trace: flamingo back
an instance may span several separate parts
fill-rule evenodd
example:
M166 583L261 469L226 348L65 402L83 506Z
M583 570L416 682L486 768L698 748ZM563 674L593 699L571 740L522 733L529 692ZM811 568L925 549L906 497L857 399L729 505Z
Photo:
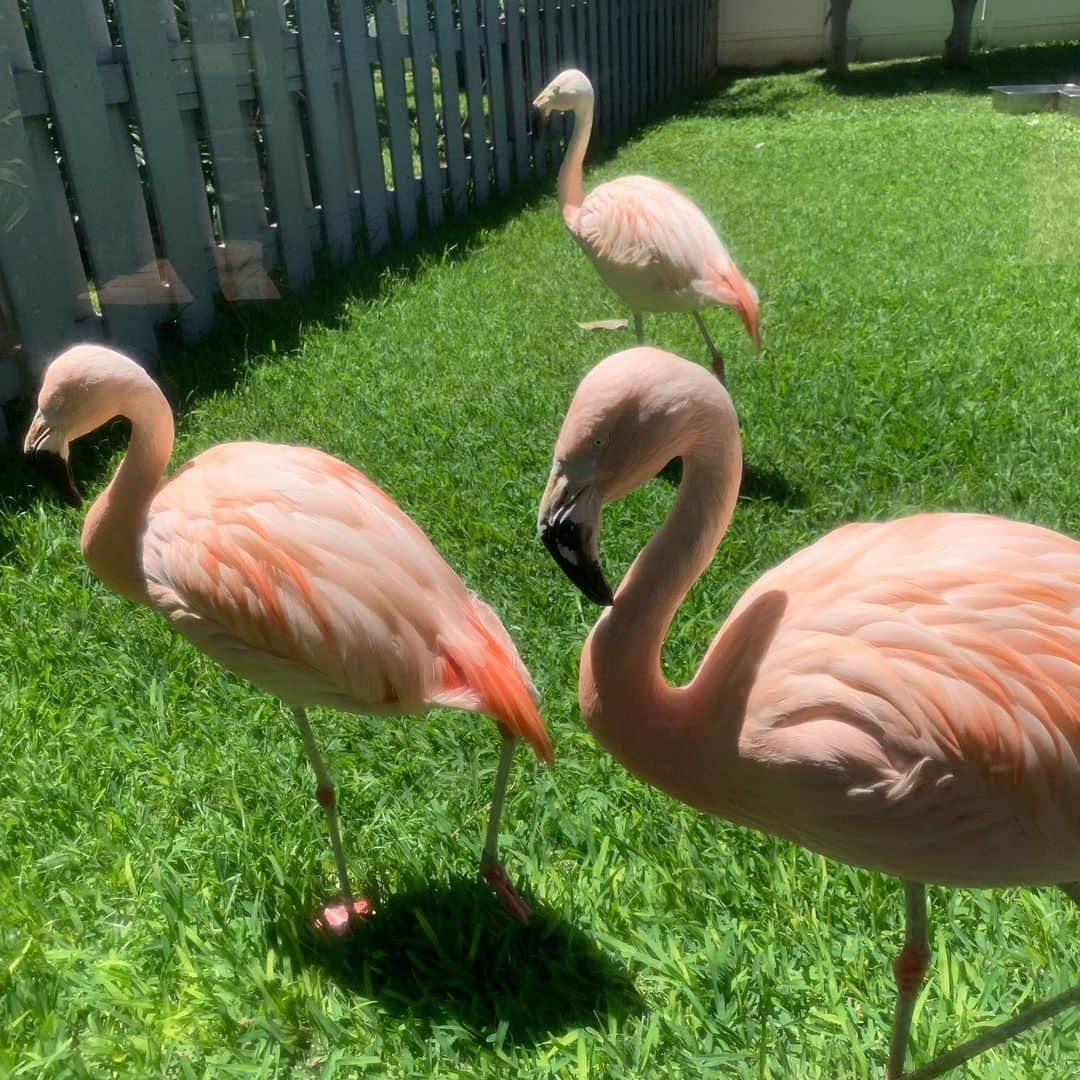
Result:
M187 638L225 666L294 705L325 704L357 713L401 714L440 704L490 714L530 743L539 756L551 761L551 743L535 705L535 690L507 632L488 606L471 594L415 523L377 486L350 465L312 448L233 442L214 447L187 463L162 486L151 504L141 551L150 602Z
M784 593L787 603L749 695L738 751L759 770L746 787L749 820L828 854L916 880L975 885L1051 882L1080 878L1080 543L1044 528L994 517L963 514L921 514L886 523L849 525L838 529L762 576L737 604L724 629L768 592Z

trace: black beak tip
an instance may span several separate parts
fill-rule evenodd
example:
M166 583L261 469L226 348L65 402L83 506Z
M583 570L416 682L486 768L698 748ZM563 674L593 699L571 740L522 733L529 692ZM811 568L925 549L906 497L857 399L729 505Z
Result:
M557 524L546 523L541 529L540 533L542 541L556 563L572 583L576 585L586 598L601 606L611 606L614 602L614 596L599 563L585 556L582 545L580 528L576 522L565 519Z
M26 455L28 462L34 470L56 489L61 498L67 505L77 508L82 506L82 497L74 481L69 462L58 454L48 451L29 450Z

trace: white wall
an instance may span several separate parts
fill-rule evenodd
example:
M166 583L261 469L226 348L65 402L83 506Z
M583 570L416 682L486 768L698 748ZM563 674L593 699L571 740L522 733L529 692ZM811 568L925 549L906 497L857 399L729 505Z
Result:
M824 59L828 0L719 0L719 63L723 66L772 66L786 61L810 63ZM951 0L853 0L848 20L851 59L866 60L940 53L952 23ZM1080 0L979 0L973 22L973 41L977 47L995 47L1039 41L1080 38Z

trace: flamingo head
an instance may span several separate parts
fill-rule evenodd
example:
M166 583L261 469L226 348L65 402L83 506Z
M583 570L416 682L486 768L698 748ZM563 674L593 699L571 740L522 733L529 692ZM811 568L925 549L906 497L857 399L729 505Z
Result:
M587 76L579 70L571 68L560 72L536 97L533 102L533 107L545 120L552 111L573 111L593 102L594 96L593 86Z
M646 482L693 442L722 435L702 427L701 400L721 396L734 417L729 398L716 380L700 366L653 347L636 347L606 357L584 377L574 395L556 443L552 468L539 506L538 529L542 542L569 579L590 599L605 606L615 601L601 568L598 542L603 504L618 500Z
M74 481L70 465L70 443L96 429L118 414L117 401L132 393L139 392L149 380L138 364L114 350L95 345L78 345L62 353L46 368L37 402L37 409L25 436L23 449L31 465L56 488L64 501L73 506L81 505L82 497Z

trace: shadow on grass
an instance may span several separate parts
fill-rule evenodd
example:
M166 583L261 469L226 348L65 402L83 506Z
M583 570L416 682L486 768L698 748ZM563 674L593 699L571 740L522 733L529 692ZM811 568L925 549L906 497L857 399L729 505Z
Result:
M690 96L678 96L649 118L653 124L674 115L729 118L754 117L788 118L806 98L805 84L766 78L761 76L811 73L819 86L841 96L893 96L946 91L989 97L988 87L993 84L1059 82L1075 80L1080 70L1080 47L1074 43L1034 45L973 54L969 68L947 67L939 56L853 64L847 74L836 76L822 70L822 64L798 65L787 63L768 69L725 69Z
M753 500L766 499L793 508L800 508L806 505L805 494L799 488L792 486L783 474L768 464L751 464L744 461L744 471L739 494L741 498Z
M856 65L845 75L836 77L823 72L818 79L841 95L895 96L900 94L948 91L987 96L990 84L1065 82L1075 78L1080 70L1080 47L1075 44L1048 44L1014 48L973 54L969 67L957 68L946 66L940 56Z
M161 361L154 375L178 417L204 396L233 389L255 363L295 350L310 327L338 325L348 303L376 301L390 280L396 284L420 275L430 265L460 261L487 238L489 232L540 201L554 188L552 178L527 183L468 215L448 218L445 224L371 257L360 252L354 261L343 268L321 263L312 283L273 302L218 303L216 326L194 345L181 341L170 323L160 329ZM25 463L21 453L22 437L35 407L28 396L4 409L12 439L7 445L0 440L0 502L23 508L52 495ZM116 423L81 440L73 448L72 465L79 487L94 488L104 479L102 473L127 440L126 424Z
M275 944L295 953L299 963L320 966L341 988L378 1001L389 1014L435 1023L457 1020L482 1042L501 1029L517 1044L533 1045L572 1028L610 1018L621 1021L646 1009L630 977L582 932L528 898L535 911L527 928L510 919L480 880L458 878L443 884L393 895L345 941L314 937L307 928L308 914L279 922Z

